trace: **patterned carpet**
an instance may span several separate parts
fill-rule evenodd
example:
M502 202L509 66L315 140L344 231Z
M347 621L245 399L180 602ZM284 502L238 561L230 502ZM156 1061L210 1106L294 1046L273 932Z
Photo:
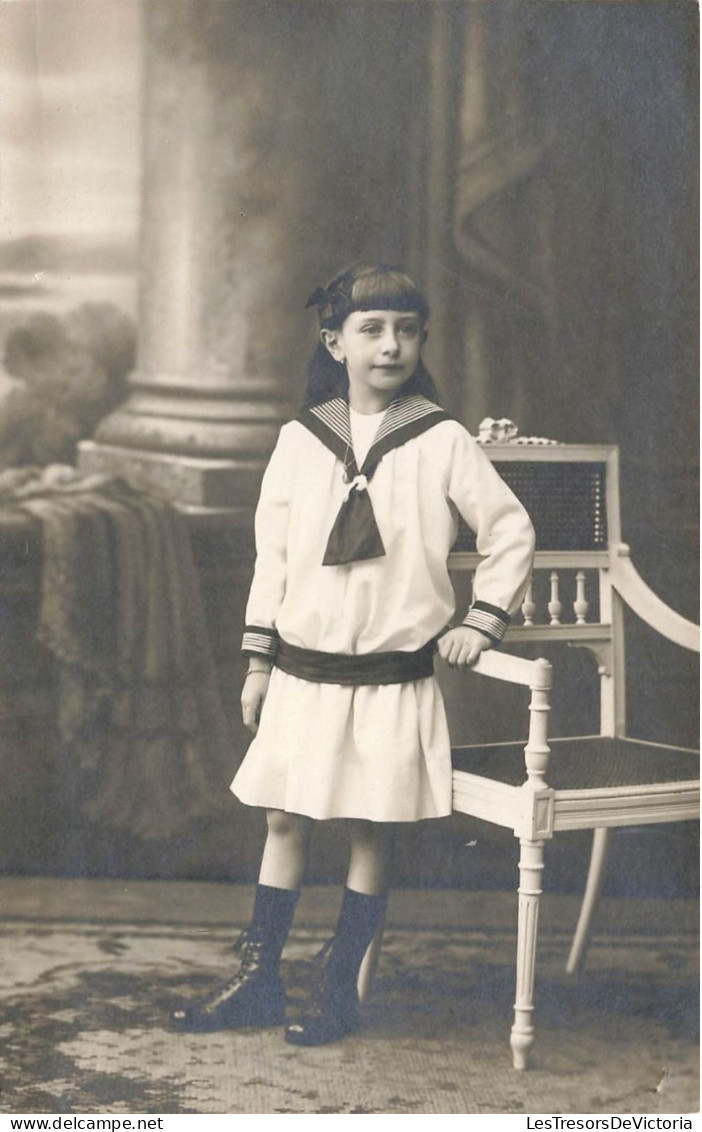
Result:
M683 1113L698 1109L697 990L696 954L689 941L666 938L596 939L585 975L574 981L562 972L567 940L550 934L541 940L537 976L537 1037L533 1070L519 1074L511 1069L508 1043L513 993L513 937L506 931L388 931L372 999L366 1004L364 1028L341 1044L303 1051L286 1045L277 1030L183 1036L168 1030L167 1013L173 1005L196 997L230 972L232 932L216 927L14 922L0 928L4 962L0 982L2 1057L1 1112L66 1114L291 1113ZM294 997L304 977L305 960L324 940L321 931L295 930L286 950L283 973Z

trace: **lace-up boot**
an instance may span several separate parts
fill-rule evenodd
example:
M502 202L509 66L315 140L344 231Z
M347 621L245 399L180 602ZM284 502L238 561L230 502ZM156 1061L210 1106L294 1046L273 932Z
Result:
M252 922L241 934L233 949L240 957L239 967L232 978L201 1003L174 1011L171 1015L172 1023L185 1032L211 1032L217 1030L281 1025L285 1018L285 993L278 971L281 954L290 929L298 896L298 892L259 885L256 892Z
M360 1021L360 1006L357 989L358 976L364 955L381 921L387 900L387 896L369 896L346 888L334 936L327 941L316 958L309 1001L301 1015L286 1027L285 1040L294 1045L315 1046L337 1041L358 1028Z

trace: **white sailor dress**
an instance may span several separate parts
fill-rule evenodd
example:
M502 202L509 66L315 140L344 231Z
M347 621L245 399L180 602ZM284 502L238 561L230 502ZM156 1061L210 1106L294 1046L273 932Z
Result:
M404 823L451 813L450 743L443 701L432 668L433 645L455 615L455 601L447 564L460 515L475 533L481 561L475 575L473 604L464 621L499 643L526 590L533 560L534 533L525 510L466 430L425 397L413 395L395 398L382 417L376 436L359 470L353 453L347 401L337 397L307 410L283 428L264 476L255 520L256 564L246 612L243 652L274 662L258 730L230 788L243 803L307 815L313 819L352 818Z

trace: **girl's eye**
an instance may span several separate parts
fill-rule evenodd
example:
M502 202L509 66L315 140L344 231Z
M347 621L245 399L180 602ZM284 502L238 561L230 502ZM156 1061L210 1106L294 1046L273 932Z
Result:
M377 335L381 332L381 328L376 325L370 325L362 328L362 333L370 335Z
M399 332L408 337L413 337L417 335L419 331L418 325L414 323L409 323L402 325L398 328Z

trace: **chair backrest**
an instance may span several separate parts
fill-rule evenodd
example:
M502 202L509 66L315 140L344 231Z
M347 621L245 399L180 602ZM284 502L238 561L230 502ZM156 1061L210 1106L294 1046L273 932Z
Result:
M536 555L532 583L507 635L510 642L562 641L589 649L597 659L600 678L600 732L607 735L625 734L624 641L622 605L613 581L612 563L622 554L619 499L618 448L612 445L532 444L516 441L484 444L485 451L529 513L536 531ZM461 523L449 563L458 589L461 575L471 577L479 561L472 532Z

